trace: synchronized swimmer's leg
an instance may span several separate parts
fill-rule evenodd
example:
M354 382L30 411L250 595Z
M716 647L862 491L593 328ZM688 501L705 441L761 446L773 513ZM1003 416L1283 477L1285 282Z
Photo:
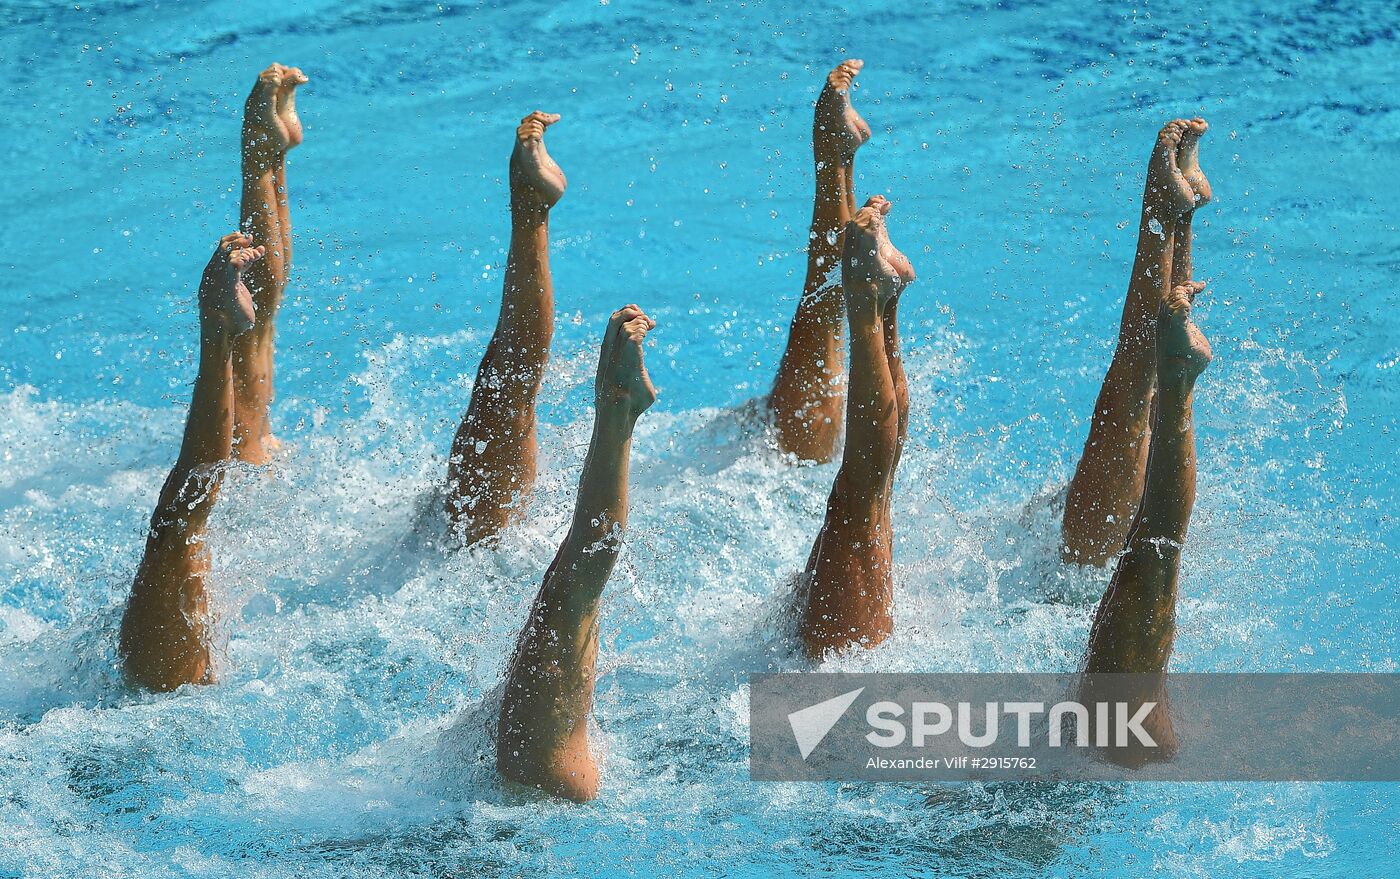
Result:
M855 210L853 171L855 153L870 137L870 128L851 106L850 94L854 79L864 64L851 58L832 70L816 104L813 127L816 191L809 240L807 272L803 291L768 401L780 449L805 460L828 461L834 457L840 434L844 397L841 335L843 318L841 286L835 275L842 233Z
M846 228L842 260L842 278L850 336L850 382L846 421L846 445L828 502L826 514L795 598L800 638L807 656L814 659L856 644L872 648L887 638L893 626L892 535L889 521L890 491L907 415L907 391L903 389L903 371L898 365L896 328L885 325L885 316L893 317L895 300L915 275L908 261L890 243L884 219L891 205L878 196L861 209Z
M126 672L134 682L154 690L170 690L187 683L212 681L206 629L205 577L209 563L203 541L206 523L217 497L225 462L230 458L234 425L231 361L235 339L255 325L253 298L244 281L250 268L266 256L264 246L252 247L254 239L239 232L224 237L204 271L199 289L200 341L199 365L179 457L163 486L149 529L146 546L121 625L120 648Z
M249 273L248 284L257 307L257 321L252 330L235 340L233 355L233 388L235 408L235 456L252 464L268 463L278 444L271 430L270 408L273 397L273 367L276 317L290 272L292 236L285 168L285 154L303 141L303 130L295 106L295 88L309 81L299 68L273 64L262 72L246 102L242 134L242 168L241 227L267 254Z
M481 362L467 411L453 439L448 472L448 515L468 544L492 537L522 514L526 497L535 482L537 453L535 403L550 352L554 319L553 288L548 259L548 223L550 211L566 190L566 178L545 149L543 134L560 116L536 112L522 119L510 161L511 237L498 323Z
M1142 495L1154 383L1154 332L1157 310L1177 276L1173 254L1181 254L1189 274L1190 225L1178 229L1178 221L1209 195L1209 187L1195 160L1196 142L1207 127L1203 119L1170 121L1160 132L1149 163L1140 223L1138 247L1121 322L1118 344L1095 405L1089 436L1067 493L1063 525L1061 555L1067 561L1102 566L1122 549L1132 517Z
M1212 357L1208 342L1191 319L1192 302L1205 285L1195 282L1175 287L1160 307L1156 333L1157 401L1143 495L1110 585L1098 606L1088 643L1084 671L1089 675L1131 673L1151 676L1148 691L1132 695L1160 703L1143 725L1158 743L1169 750L1175 741L1160 676L1166 672L1174 638L1179 565L1196 493L1196 454L1192 408L1194 385Z
M506 680L497 733L497 770L507 779L577 801L594 798L598 787L598 772L588 744L587 721L593 697L600 597L617 558L628 517L628 469L634 421L655 401L656 393L644 368L642 342L655 323L635 306L630 305L613 314L604 337L595 387L595 426L581 476L572 525L547 572L515 648Z
M901 297L897 294L889 298L882 315L882 330L885 356L893 387L898 417L898 440L894 464L890 473L891 485L887 492L887 501L892 492L892 480L902 454L909 421L909 392L903 363L898 330L898 307Z

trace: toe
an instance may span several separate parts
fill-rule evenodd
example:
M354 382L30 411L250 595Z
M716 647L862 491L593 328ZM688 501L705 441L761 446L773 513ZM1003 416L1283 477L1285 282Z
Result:
M267 68L260 73L248 98L248 106L264 110L270 111L273 106L282 81L281 73L276 69L277 64Z
M864 206L877 210L882 215L888 215L892 208L892 204L887 198L882 195L876 195L870 197Z
M551 114L536 110L521 119L521 131L529 130L535 136L542 136L545 129L561 119L560 114Z
M1169 311L1175 314L1189 314L1191 302L1197 291L1193 282L1175 286L1166 299L1166 305Z
M265 248L261 246L255 248L249 247L241 247L233 251L230 255L230 263L236 268L241 270L246 268L261 258L265 253Z
M519 138L523 140L535 140L542 139L545 129L560 118L554 114L546 114L536 110L523 118L517 132Z
M628 305L615 311L611 316L609 320L609 334L617 332L615 331L641 311L634 305Z
M844 90L849 87L854 78L861 70L863 62L858 59L848 59L835 67L828 76L828 83L831 87Z

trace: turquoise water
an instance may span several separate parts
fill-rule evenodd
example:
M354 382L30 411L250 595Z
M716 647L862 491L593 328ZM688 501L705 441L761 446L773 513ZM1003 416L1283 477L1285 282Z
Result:
M0 876L928 875L947 876L1387 876L1400 872L1400 797L1385 785L784 785L747 782L747 673L793 667L774 631L775 597L806 558L833 469L784 465L744 407L768 389L801 282L810 199L809 108L825 70L846 55L866 59L856 99L876 135L857 161L858 189L893 199L892 233L920 271L903 309L914 412L897 488L898 632L883 648L825 664L826 670L1051 671L1075 666L1104 576L1058 566L1054 497L1074 465L1122 305L1146 153L1163 119L1201 114L1213 124L1201 151L1217 200L1197 218L1196 271L1212 285L1198 315L1217 355L1198 392L1200 493L1183 575L1176 669L1397 671L1395 413L1400 407L1400 266L1393 181L1400 178L1400 16L1393 3L949 4L937 10L878 0L847 10L759 2L437 5L385 2L283 2L270 9L175 3L4 3L0 200L11 227L0 286ZM277 425L289 454L270 474L235 472L211 528L218 604L225 620L219 685L155 697L124 691L115 672L115 631L153 501L176 450L195 362L194 284L213 241L236 224L238 116L256 71L276 59L312 76L299 101L308 139L289 161L298 260L280 323ZM605 314L636 300L661 322L648 358L662 398L641 426L634 456L632 532L605 604L595 736L605 773L600 799L584 807L511 798L493 785L482 728L513 637L565 525L588 430L591 370ZM542 483L535 516L495 550L450 554L438 543L444 458L496 311L506 238L504 165L517 119L535 107L564 114L549 141L571 184L553 222L559 329L542 401Z

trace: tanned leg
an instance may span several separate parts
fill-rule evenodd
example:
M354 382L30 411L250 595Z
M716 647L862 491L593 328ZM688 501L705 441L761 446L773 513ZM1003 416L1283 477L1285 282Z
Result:
M909 393L900 348L897 321L897 312L900 296L896 294L890 298L883 311L882 322L884 349L894 391L898 415L898 444L895 461L895 467L891 471L891 479L901 457L909 420Z
M870 138L870 128L851 106L850 89L864 62L850 58L831 72L816 105L813 127L816 191L809 240L807 272L803 290L769 399L778 444L782 450L806 461L829 461L834 457L840 434L843 404L841 335L843 319L842 292L834 271L842 248L841 235L854 212L853 165L856 150Z
M897 442L894 463L891 467L885 494L883 523L889 534L889 542L892 548L893 538L892 509L893 483L905 442L909 418L909 393L901 355L897 321L897 311L901 296L897 293L890 297L883 309L882 320L882 335L887 366L891 380L898 418Z
M893 316L894 301L915 276L909 263L890 243L884 222L891 205L877 196L857 213L845 231L842 264L842 278L850 336L850 377L846 424L846 445L828 502L825 520L815 543L795 599L800 636L806 654L813 660L854 645L874 647L887 638L893 626L892 533L889 521L890 492L907 412L907 392L901 391L903 369L892 369L898 358L894 327L885 327L885 315Z
M1155 376L1154 345L1156 311L1172 284L1174 252L1182 252L1189 273L1189 222L1179 235L1176 224L1202 199L1210 197L1208 185L1199 193L1185 175L1181 161L1187 147L1196 178L1204 185L1195 156L1195 143L1206 127L1204 120L1173 120L1161 130L1149 163L1140 223L1138 247L1121 321L1117 348L1098 397L1083 454L1069 486L1063 522L1061 556L1067 561L1101 566L1122 549L1131 520L1142 495Z
M234 421L231 358L235 338L251 329L255 321L253 298L244 282L245 272L263 258L265 250L242 232L224 236L204 272L199 289L201 347L198 371L180 453L163 487L150 524L146 546L121 625L120 649L127 675L133 682L153 690L170 690L187 683L212 681L205 627L206 601L204 580L209 564L204 544L205 527L219 490L224 463L230 456Z
M1175 287L1160 307L1156 337L1158 396L1143 497L1111 582L1098 607L1088 643L1084 670L1088 675L1129 673L1150 676L1134 697L1160 703L1142 726L1169 751L1175 742L1161 680L1170 658L1174 637L1179 565L1196 491L1196 454L1191 400L1196 379L1211 361L1211 348L1191 318L1192 299L1205 288L1199 281Z
M577 801L593 799L598 789L598 772L588 744L587 719L592 706L597 648L599 600L618 556L628 517L628 466L634 422L657 398L643 364L642 342L655 323L632 304L612 315L603 342L595 388L595 426L580 481L572 525L545 576L515 649L505 684L497 737L498 772L509 780Z
M535 403L549 355L554 322L553 289L548 258L548 214L565 192L566 180L558 165L549 157L543 142L544 130L559 119L559 115L534 112L521 121L510 162L511 236L499 320L479 368L467 411L454 437L449 463L447 510L452 521L468 545L492 537L523 514L525 499L535 482L537 452Z
M271 431L270 408L273 397L273 372L275 321L289 275L292 237L285 169L286 152L302 143L303 131L295 106L295 88L309 81L300 69L273 63L261 73L245 104L242 138L242 167L241 228L268 252L249 274L248 284L257 307L257 323L233 344L233 381L235 408L235 454L238 459L258 465L267 463L279 444Z

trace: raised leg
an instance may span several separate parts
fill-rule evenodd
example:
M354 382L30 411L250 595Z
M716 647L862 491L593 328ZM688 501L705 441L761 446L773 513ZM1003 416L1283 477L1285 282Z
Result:
M468 408L454 438L449 461L447 513L468 544L492 537L523 513L525 500L535 481L537 453L535 403L549 355L554 322L553 289L548 258L548 222L550 210L566 189L565 176L546 151L543 141L544 131L561 117L536 111L521 121L510 162L511 234L499 321L480 365Z
M656 323L631 304L613 314L604 337L595 387L595 426L580 481L572 525L545 576L515 649L505 684L497 737L497 770L507 779L577 801L592 799L598 790L598 771L588 745L587 720L593 697L600 597L616 561L626 527L628 512L628 469L632 431L636 420L657 397L643 365L642 342Z
M896 294L890 298L883 311L882 324L884 350L893 388L898 416L898 440L894 466L891 470L891 481L899 462L907 432L909 417L909 394L900 347L897 320L897 313L900 296Z
M802 293L769 399L779 448L804 460L831 461L838 444L844 399L841 338L843 313L841 285L834 275L841 248L841 236L854 211L853 166L856 150L870 138L870 129L850 104L850 89L864 62L851 58L832 70L815 107L813 130L816 190L809 240L807 273Z
M890 243L884 222L891 205L877 196L857 213L845 231L841 273L850 333L850 382L846 421L846 445L828 502L825 520L816 540L795 599L800 637L806 654L815 661L830 652L857 644L870 648L882 642L892 630L892 534L889 518L891 488L907 412L907 392L903 390L903 372L898 363L896 328L885 326L885 316L893 316L895 300L915 276L909 263Z
M1157 699L1160 704L1144 725L1159 743L1175 742L1160 677L1166 671L1174 638L1179 565L1196 493L1196 454L1191 400L1196 379L1212 359L1210 345L1190 318L1192 301L1205 285L1195 282L1175 287L1161 306L1156 335L1158 397L1146 472L1145 490L1113 577L1097 609L1089 640L1084 668L1088 675L1130 673L1150 676L1153 683L1137 696Z
M279 444L271 431L270 408L273 397L273 373L275 320L290 272L292 236L285 170L286 152L302 143L303 131L295 106L295 88L309 81L300 69L273 63L261 73L245 105L242 139L242 167L241 228L268 252L249 274L248 284L257 307L257 324L233 344L233 389L235 405L235 455L241 460L256 464L267 463Z
M254 301L244 281L246 271L264 257L265 249L240 232L224 236L204 272L199 289L201 347L199 364L180 454L163 487L150 524L145 550L121 625L120 648L126 672L133 682L153 690L170 690L187 683L209 682L212 678L205 627L206 605L204 578L209 566L204 540L205 527L219 490L224 464L230 457L234 422L231 359L234 339L254 326Z
M1188 222L1178 233L1178 221L1209 195L1209 188L1195 161L1195 144L1207 125L1200 119L1171 121L1160 133L1149 163L1140 224L1138 247L1122 317L1117 348L1099 393L1084 451L1069 486L1063 522L1061 554L1066 561L1102 566L1122 549L1130 523L1142 495L1155 376L1154 334L1157 310L1175 278L1174 254L1181 253L1189 274L1190 227ZM1205 190L1199 193L1183 171L1188 151L1194 177Z

